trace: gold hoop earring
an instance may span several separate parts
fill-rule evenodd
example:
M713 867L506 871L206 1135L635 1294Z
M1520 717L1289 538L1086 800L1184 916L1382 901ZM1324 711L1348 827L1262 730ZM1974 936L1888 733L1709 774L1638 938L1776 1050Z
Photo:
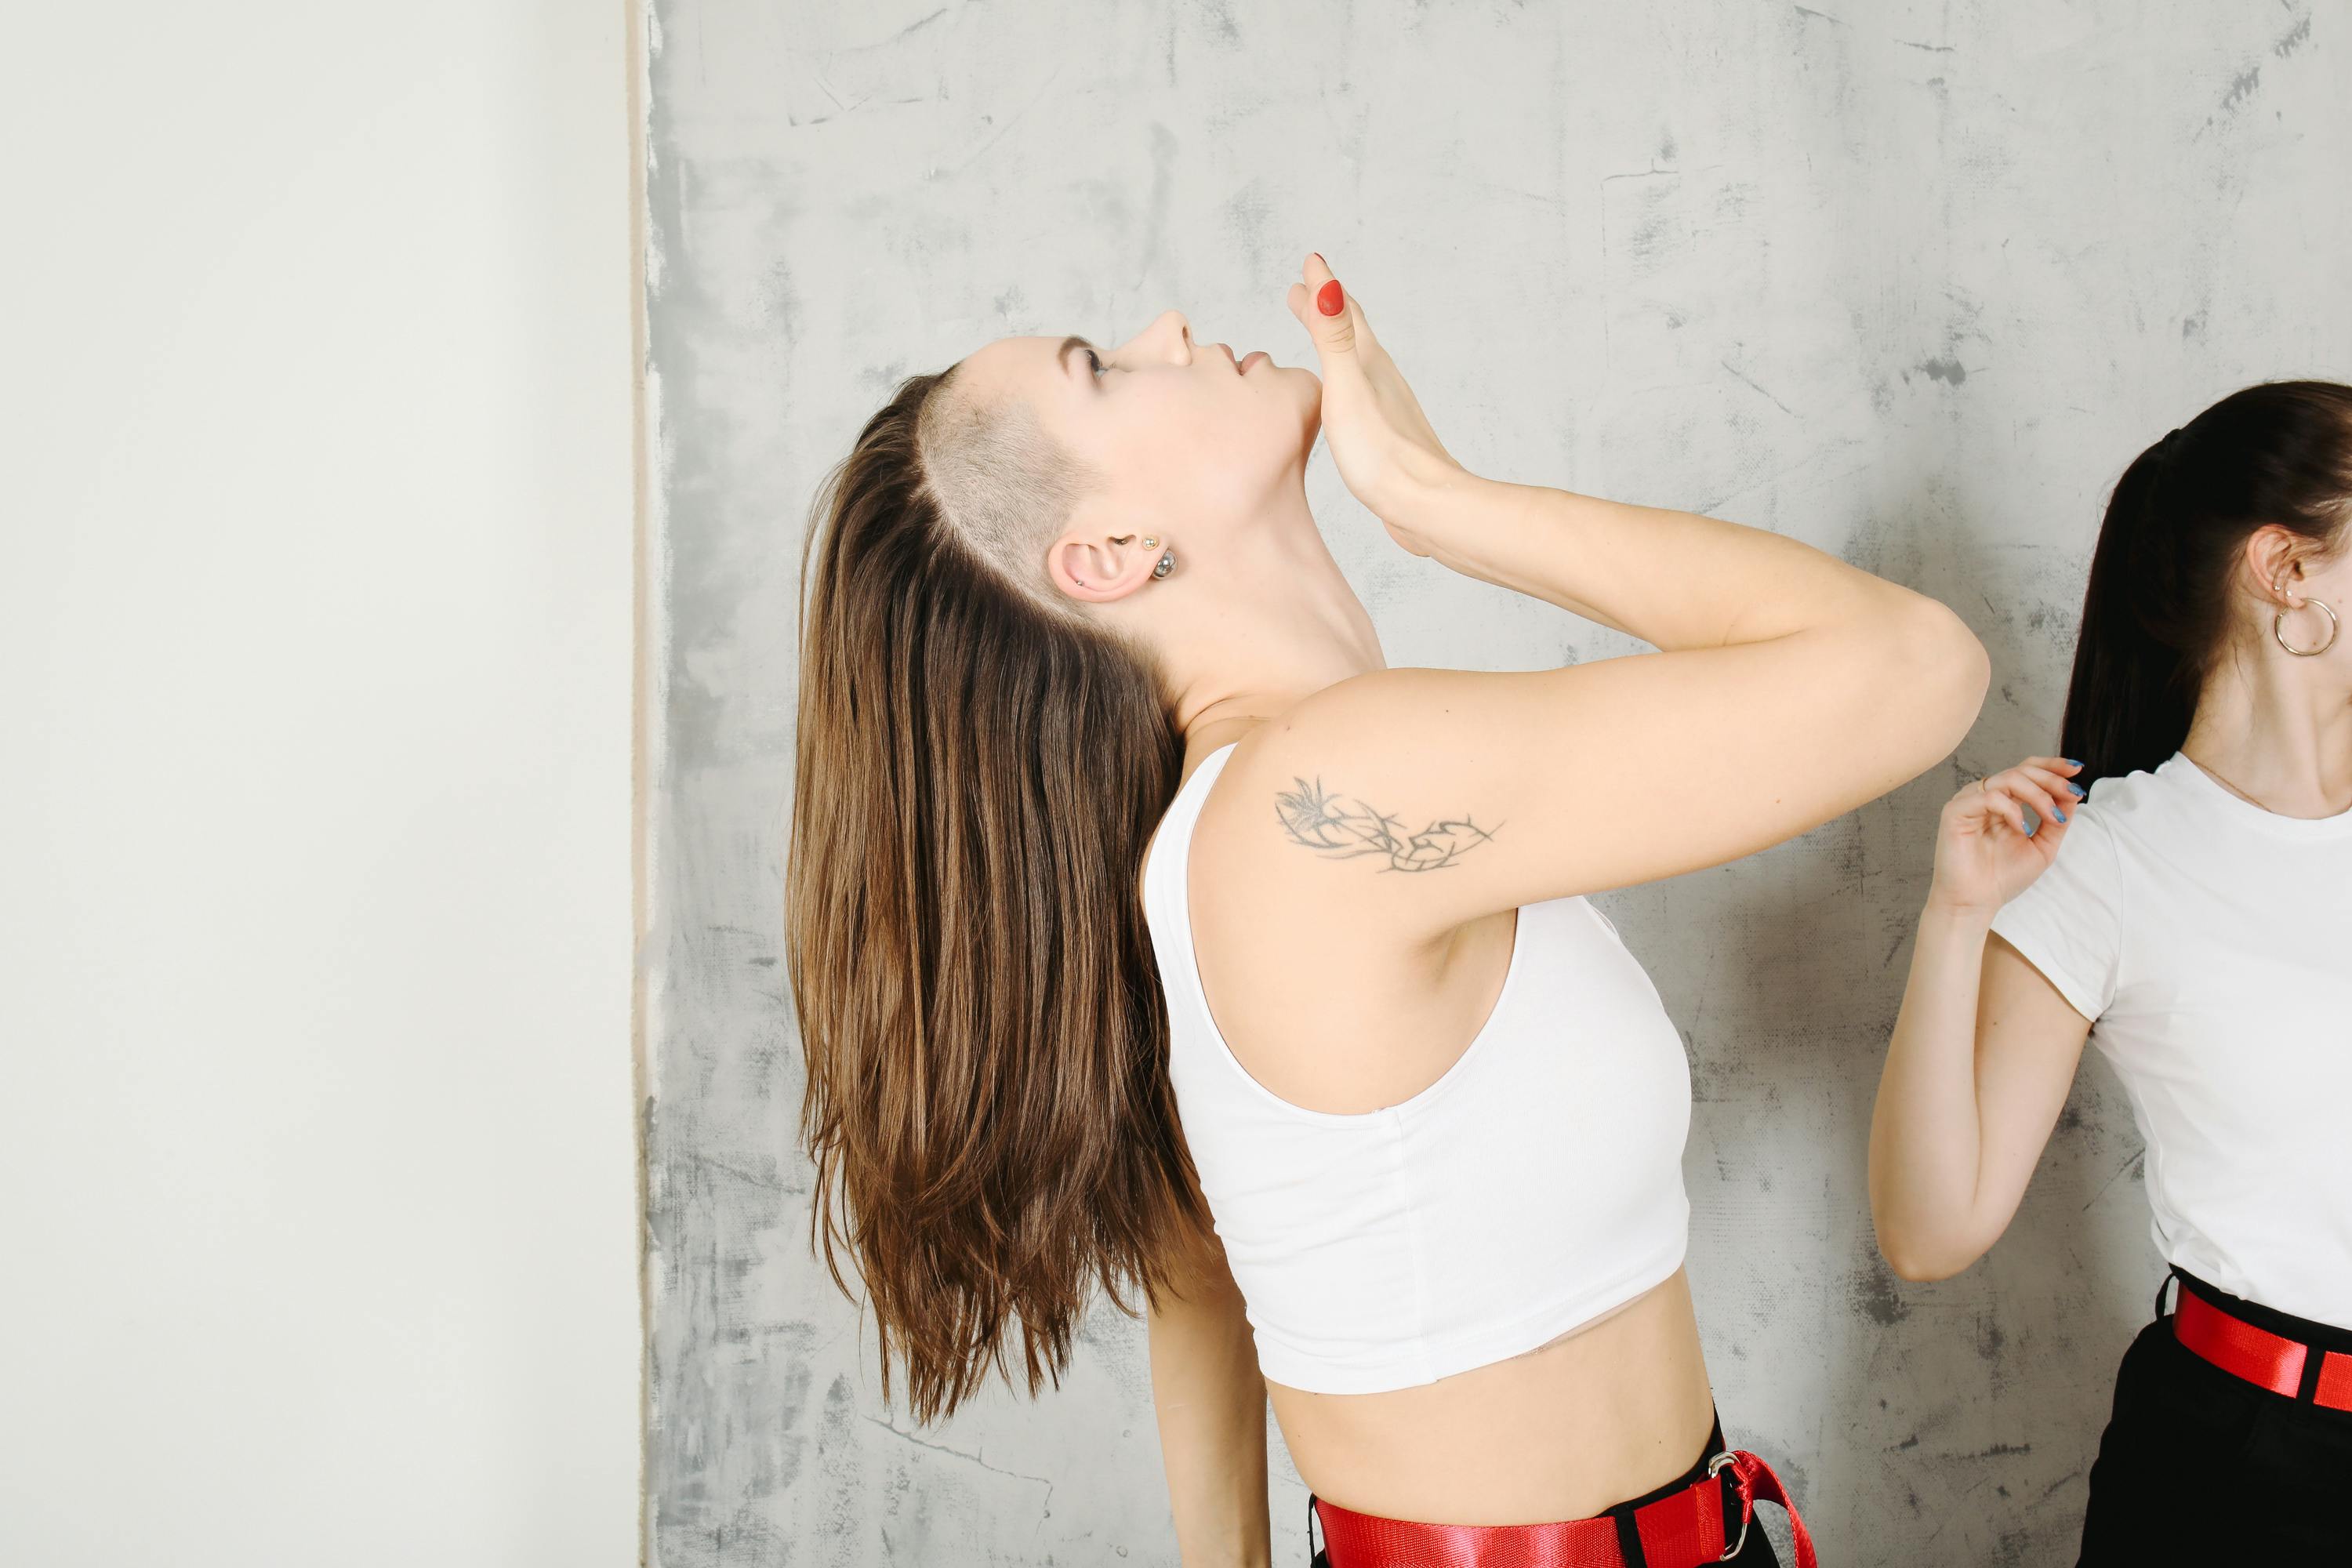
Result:
M2273 635L2280 647L2290 655L2300 658L2316 657L2331 648L2340 632L2340 620L2336 611L2324 601L2314 598L2305 598L2303 605L2318 608L2330 622L2326 640L2315 647L2300 647L2287 641L2284 629L2284 618L2293 606L2280 608L2273 616Z

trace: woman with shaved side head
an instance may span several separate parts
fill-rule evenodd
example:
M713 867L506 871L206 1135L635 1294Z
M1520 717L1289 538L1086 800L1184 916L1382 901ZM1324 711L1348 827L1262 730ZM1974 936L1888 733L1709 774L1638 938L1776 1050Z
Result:
M1188 1565L1266 1561L1264 1409L1270 1394L1331 1565L1772 1563L1754 1505L1782 1497L1769 1467L1722 1437L1685 1276L1688 1073L1680 1040L1643 970L1586 895L1717 864L1784 840L1879 795L1941 760L1973 720L1988 678L1982 648L1944 607L1787 539L1720 521L1473 476L1447 454L1366 316L1318 256L1289 290L1322 375L1200 341L1172 310L1122 344L1016 337L908 384L870 420L821 500L808 554L788 948L809 1072L803 1130L819 1164L823 1243L860 1278L915 1415L935 1419L999 1371L1036 1390L1066 1365L1073 1328L1097 1286L1149 1306L1153 1383L1179 1541ZM1345 481L1402 549L1654 643L1656 653L1522 674L1392 668L1309 514L1302 475L1319 426Z

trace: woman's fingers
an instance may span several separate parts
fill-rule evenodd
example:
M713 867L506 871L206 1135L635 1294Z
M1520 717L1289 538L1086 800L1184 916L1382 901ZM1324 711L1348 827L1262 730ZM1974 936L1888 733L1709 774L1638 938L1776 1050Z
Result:
M1369 355L1379 351L1380 344L1370 324L1366 304L1362 297L1350 288L1340 286L1338 300L1344 307L1344 315L1350 327L1355 349L1360 355ZM1338 283L1318 254L1310 257L1307 268L1316 271L1324 281L1314 284L1318 308L1332 298L1322 290Z
M1995 820L2006 823L2022 836L2029 836L2024 805L2009 786L2003 774L1987 776L1964 786L1953 796L1947 808L1947 822L1955 825L1972 822L1985 826Z
M2083 771L2083 763L2068 759L2053 756L2027 757L2021 765L2054 773L2072 789L2072 793L2078 798L2084 797L2087 792L2074 784L2074 777Z
M1999 776L1992 786L2028 806L2046 823L2061 828L2068 822L2068 816L2059 795L2032 778L2021 770L2012 769Z
M2023 804L2014 795L1988 784L1986 790L1988 801L1994 814L2005 821L2021 836L2031 837L2033 831L2027 819Z
M1301 268L1301 282L1289 291L1292 312L1306 326L1328 370L1336 363L1351 363L1357 344L1359 316L1348 300L1346 290L1319 255L1310 254Z
M2020 763L2017 771L2045 787L2063 804L2082 801L2087 793L2062 773L2037 763Z
M1975 811L2008 821L2022 834L2027 831L2022 811L2027 809L2061 830L2070 821L2072 809L2086 794L2070 776L2080 771L2080 764L2059 757L2034 757L1963 787L1954 797L1953 805L1964 814Z
M2047 868L2058 853L2079 791L2070 777L2080 766L2064 759L2035 757L1962 786L1946 804L1938 834L1936 873L1939 883L1961 900L2004 902ZM2004 824L2021 843L2012 842L2000 826Z
M2080 771L2080 764L2060 757L2031 757L1993 777L1996 786L2007 786L2046 821L2053 821L2061 831L2070 820L2071 811L2087 794L2070 775Z

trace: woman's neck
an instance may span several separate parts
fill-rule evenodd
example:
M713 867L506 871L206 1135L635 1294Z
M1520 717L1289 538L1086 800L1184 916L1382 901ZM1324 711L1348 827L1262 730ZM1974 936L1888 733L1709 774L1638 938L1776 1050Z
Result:
M1174 713L1189 752L1198 754L1234 742L1319 690L1357 675L1384 668L1384 658L1370 616L1329 552L1306 503L1302 486L1280 497L1267 515L1226 533L1212 552L1197 552L1179 569L1192 574L1183 594L1167 595L1148 632L1170 683Z
M2352 688L2347 688L2342 658L2329 655L2289 665L2284 656L2266 653L2228 659L2206 679L2183 751L2200 767L2255 804L2282 816L2325 818L2352 810Z

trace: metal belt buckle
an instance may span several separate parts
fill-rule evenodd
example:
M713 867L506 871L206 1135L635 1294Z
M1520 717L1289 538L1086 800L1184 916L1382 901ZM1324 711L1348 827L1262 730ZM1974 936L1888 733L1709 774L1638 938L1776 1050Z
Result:
M1738 1490L1738 1477L1735 1469L1731 1484L1734 1497L1739 1497L1741 1521L1738 1538L1723 1552L1717 1561L1727 1562L1737 1557L1743 1548L1752 1517L1752 1509ZM1727 1451L1716 1456L1708 1461L1708 1475L1711 1479L1717 1479L1722 1471L1735 1464L1737 1456Z

